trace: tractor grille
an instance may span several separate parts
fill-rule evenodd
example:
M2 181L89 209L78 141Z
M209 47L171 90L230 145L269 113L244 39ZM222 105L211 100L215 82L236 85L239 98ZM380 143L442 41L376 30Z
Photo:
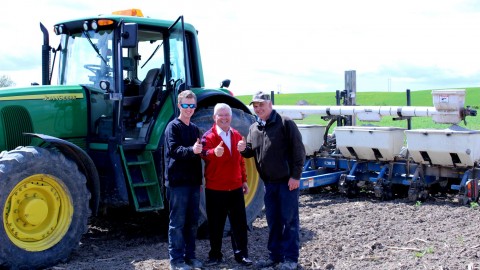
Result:
M33 127L31 118L28 112L24 107L20 106L7 106L2 109L0 113L2 124L4 128L3 133L5 141L6 150L11 150L19 146L23 146L30 145L32 138L29 136L24 136L23 133L33 133Z

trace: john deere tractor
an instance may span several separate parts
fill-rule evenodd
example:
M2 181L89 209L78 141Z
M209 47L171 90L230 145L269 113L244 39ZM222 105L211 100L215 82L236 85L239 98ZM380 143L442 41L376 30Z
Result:
M0 200L0 268L33 269L51 266L65 260L78 245L89 224L89 218L104 209L126 207L138 212L159 211L165 208L162 153L164 130L168 122L179 115L176 103L178 93L189 88L198 96L198 108L192 120L204 131L212 126L213 105L221 101L233 107L233 126L245 135L254 119L248 108L225 88L205 89L197 32L193 26L184 22L181 16L175 22L143 17L141 10L126 10L108 14L60 22L54 25L53 32L60 37L58 46L50 47L48 30L40 23L43 34L42 59L42 84L21 88L3 88L0 92ZM252 192L245 197L248 222L252 223L263 207L263 187L252 160L247 160L248 183ZM51 83L53 77L57 82Z

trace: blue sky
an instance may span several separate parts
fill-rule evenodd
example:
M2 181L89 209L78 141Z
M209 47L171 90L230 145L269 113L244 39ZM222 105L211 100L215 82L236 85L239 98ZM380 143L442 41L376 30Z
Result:
M19 86L29 85L32 81L41 82L41 48L43 40L39 26L40 21L51 31L53 23L67 19L131 8L140 8L145 16L175 20L180 14L198 29L206 86L218 87L223 79L232 79L231 90L238 94L250 94L258 90L286 92L326 92L344 88L344 71L357 70L357 91L397 91L480 86L480 5L477 1L453 0L405 0L401 1L375 0L341 0L331 1L318 0L275 1L191 0L161 1L144 0L130 1L100 1L86 0L76 2L53 0L8 1L2 5L4 12L0 18L2 40L0 54L0 75L7 75ZM56 47L58 40L51 32L50 39L51 45Z

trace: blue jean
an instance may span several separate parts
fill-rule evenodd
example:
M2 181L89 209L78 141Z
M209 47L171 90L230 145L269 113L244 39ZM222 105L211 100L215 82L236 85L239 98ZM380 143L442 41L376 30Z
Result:
M169 247L169 257L171 262L174 263L182 262L186 259L195 259L195 242L198 225L200 192L200 186L182 186L180 187L167 187L167 198L169 202L170 217L168 233Z
M287 183L265 183L265 195L264 199L267 223L269 228L269 232L268 247L270 259L277 262L282 262L286 260L298 263L299 251L300 246L299 233L299 189L297 189L290 191Z

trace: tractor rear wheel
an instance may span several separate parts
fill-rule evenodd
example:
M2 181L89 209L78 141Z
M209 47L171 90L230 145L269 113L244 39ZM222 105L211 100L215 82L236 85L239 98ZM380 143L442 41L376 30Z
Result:
M264 188L263 182L260 177L256 169L253 157L248 159L245 159L247 175L247 180L249 188L249 193L244 197L245 201L247 220L247 224L250 226L260 214L263 208ZM232 108L232 121L231 126L240 132L245 137L248 135L249 127L255 120L253 115L246 113L240 109ZM192 117L191 121L197 125L200 129L201 135L213 126L213 108L209 107L210 108L200 108ZM207 219L205 207L205 199L204 192L202 192L201 197L200 209L201 213L199 224L204 223ZM225 231L230 231L230 224L228 218L225 227Z
M86 184L86 178L79 170L74 162L67 159L61 154L52 150L34 147L20 147L9 152L5 151L0 154L0 209L2 213L0 220L0 267L19 269L36 269L51 266L67 259L73 249L77 247L82 236L87 230L87 222L90 215L89 202L90 196Z

